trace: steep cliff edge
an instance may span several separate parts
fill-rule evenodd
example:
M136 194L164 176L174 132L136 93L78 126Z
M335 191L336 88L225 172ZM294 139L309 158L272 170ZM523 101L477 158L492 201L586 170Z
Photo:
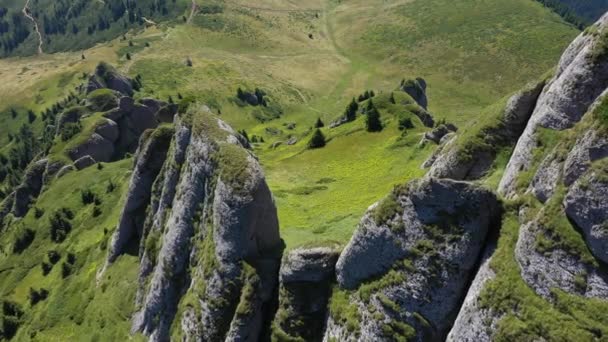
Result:
M532 115L517 143L498 187L498 192L507 198L500 236L496 249L482 266L477 274L448 338L452 341L535 340L596 340L608 337L607 318L600 313L608 308L608 274L606 267L606 257L608 208L605 204L608 148L608 99L605 94L608 88L607 14L593 26L580 35L565 52L553 77L542 90L534 107Z
M176 116L174 132L160 128L142 139L126 203L108 253L108 269L119 254L128 252L130 245L138 246L140 259L139 288L136 302L137 310L133 318L132 332L141 332L157 342L180 337L190 340L219 340L231 335L231 339L257 340L262 329L264 307L270 300L276 285L282 247L274 203L257 160L244 146L239 136L227 125L212 115L206 107L191 106L189 112Z

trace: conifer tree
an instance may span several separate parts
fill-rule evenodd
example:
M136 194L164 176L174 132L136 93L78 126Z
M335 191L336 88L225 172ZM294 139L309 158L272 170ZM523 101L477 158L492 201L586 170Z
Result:
M354 98L353 98L349 105L348 105L346 110L345 113L345 118L350 122L355 120L356 118L356 114L359 108L358 104Z
M321 148L325 146L326 144L326 140L324 135L323 134L320 129L316 129L311 138L307 146L311 149Z
M380 114L373 104L374 103L370 100L368 104L368 106L366 110L366 128L368 132L378 132L382 130L382 124L380 118Z
M323 122L319 117L314 126L316 128L321 128L325 126Z

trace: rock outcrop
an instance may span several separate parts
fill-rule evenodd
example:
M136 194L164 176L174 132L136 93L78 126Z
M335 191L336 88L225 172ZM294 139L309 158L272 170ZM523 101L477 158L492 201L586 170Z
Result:
M471 128L455 139L453 144L442 146L432 161L424 164L423 167L430 167L428 175L439 178L447 178L459 180L474 180L483 177L492 166L496 157L497 152L501 148L515 144L519 136L523 132L535 106L536 101L544 85L543 81L517 93L510 98L502 111L498 113L493 117L482 118L482 123Z
M43 159L33 163L26 169L24 178L21 184L15 189L13 202L11 211L15 217L23 217L27 212L31 203L38 197L43 185L43 175L48 163L48 159Z
M487 236L496 223L500 211L497 199L491 192L463 182L427 178L396 188L390 196L370 208L362 220L355 234L341 255L336 266L336 273L339 286L348 290L357 290L348 296L360 318L359 329L349 329L336 312L332 312L325 337L343 340L381 340L395 334L419 341L440 339L446 336L456 314L470 278L479 258Z
M279 308L274 320L273 334L277 340L290 339L301 339L305 341L322 341L327 310L328 301L331 291L331 287L335 277L335 265L339 256L338 246L331 247L297 248L289 253L284 259L280 271Z
M416 79L404 81L401 85L401 90L405 92L411 96L420 106L426 110L428 106L428 100L426 95L426 91L427 85L425 80L421 78L416 78Z
M521 268L521 275L528 285L539 295L549 300L552 300L552 292L555 288L569 293L583 295L587 297L604 299L608 298L608 275L596 266L587 262L581 261L580 256L559 247L540 253L537 246L538 240L545 233L541 223L536 221L523 224L520 228L520 232L515 252L515 256Z
M608 171L608 167L604 170L592 171L587 175L579 180L571 186L563 202L566 214L569 218L583 234L589 248L593 255L604 263L608 263L608 201L608 179L605 178Z
M107 266L134 243L139 246L140 264L140 282L136 305L138 309L133 318L132 331L144 333L154 341L162 341L180 336L188 340L222 340L228 337L237 340L256 340L268 318L264 316L275 289L283 244L279 236L276 210L269 190L257 160L241 143L237 133L209 112L205 106L177 118L171 144L165 157L157 155L159 147L151 144L167 145L166 135L162 134L155 140L154 133L143 143L137 158L137 165L131 183L131 188L120 223L114 235Z
M115 68L106 63L102 62L96 68L94 73L89 78L87 89L87 94L99 89L108 88L118 92L126 96L133 96L133 80L117 72Z
M608 14L605 14L594 26L595 33L590 30L582 33L569 47L560 60L555 76L545 87L536 104L530 121L518 142L499 185L499 193L511 198L515 195L517 179L520 173L531 167L533 152L537 144L537 131L542 128L554 130L564 130L574 126L606 90L608 86L608 60L605 56L604 32L608 27Z
M473 281L469 287L468 292L463 302L457 317L452 328L447 336L446 341L451 342L487 342L492 341L492 332L496 330L496 326L502 315L497 314L490 309L485 309L481 307L479 300L482 291L488 282L494 279L496 275L490 265L492 259L492 255L495 251L495 243L490 243L486 249L481 264Z

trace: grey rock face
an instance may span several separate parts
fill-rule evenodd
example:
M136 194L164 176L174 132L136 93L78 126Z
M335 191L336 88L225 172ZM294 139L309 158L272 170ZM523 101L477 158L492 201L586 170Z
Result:
M119 137L119 128L117 123L111 120L107 119L106 119L104 123L100 124L96 127L95 132L104 138L110 141L111 142L115 142Z
M155 180L166 158L167 153L172 136L170 128L165 130L153 133L151 137L146 141L142 141L142 145L138 151L133 172L129 186L128 194L120 218L118 226L112 238L107 259L108 263L112 263L121 254L125 251L129 242L134 238L141 237L143 234L142 229L145 210L150 200L152 184Z
M101 162L107 162L111 161L114 154L114 144L97 133L93 133L84 143L67 152L72 160L77 160L85 156L89 156L95 160Z
M111 267L111 261L134 245L139 245L140 265L139 288L136 301L138 309L133 318L132 331L144 333L152 341L166 341L177 331L171 331L172 326L182 330L178 334L190 340L233 340L256 341L262 329L265 309L276 286L282 242L279 235L276 209L257 160L242 145L230 127L205 111L176 118L175 136L164 134L146 133L142 137L126 203L109 251L107 267ZM185 296L192 299L180 304L180 299ZM176 318L177 311L184 313Z
M447 337L446 341L451 342L487 342L492 341L492 333L496 330L496 326L502 315L494 313L490 310L481 308L479 301L482 292L486 284L497 276L490 266L492 255L495 249L495 245L489 245L484 253L484 257L477 273L469 288L466 296L452 328Z
M79 170L81 170L95 164L96 162L93 158L87 155L87 156L82 157L75 161L74 163L74 167Z
M561 175L562 164L557 156L550 153L541 164L537 172L533 178L530 187L532 192L538 200L544 203L553 195Z
M428 100L426 94L426 89L427 85L424 79L420 78L416 78L415 80L408 80L402 85L401 90L405 92L411 96L420 106L426 110L428 106Z
M541 82L513 95L509 100L504 110L500 121L483 128L483 140L489 145L495 147L514 144L524 129L533 110L545 82ZM456 144L446 145L437 154L428 173L431 177L442 178L447 178L459 180L473 180L483 177L493 164L496 151L492 151L485 148L470 148L467 156L463 157L462 147Z
M608 157L608 138L594 129L589 129L584 135L577 140L567 157L564 166L564 184L568 186L572 185L576 180L588 170L592 162Z
M531 163L533 150L536 145L536 132L539 127L560 130L569 128L576 124L606 89L608 85L608 62L605 58L596 60L593 56L596 45L601 44L599 35L583 33L570 46L562 58L556 74L544 89L538 100L533 114L530 121L518 142L499 185L499 192L508 197L514 195L516 179L520 172L529 168ZM599 30L603 30L608 24L608 15L604 15L596 24Z
M101 88L108 88L127 96L132 96L133 94L132 80L117 72L115 68L106 63L102 63L97 66L93 75L89 79L87 87L87 93L88 93Z
M382 277L392 268L392 272L401 273L403 278L370 293L368 303L360 302L358 311L361 315L361 336L372 339L382 339L381 322L372 318L370 307L390 318L409 325L416 330L416 341L441 339L446 335L466 290L466 285L479 257L486 238L499 212L498 202L491 192L467 183L444 179L440 180L426 178L409 184L406 188L393 193L393 203L382 202L370 208L364 217L353 237L339 258L336 268L337 279L340 286L347 289L354 289L374 277ZM394 303L400 308L395 312L382 303L383 299ZM326 338L339 336L341 329L329 329ZM410 265L401 270L399 260ZM388 208L394 208L394 214L386 214ZM383 219L377 223L379 212Z
M592 172L589 175L578 180L569 190L563 202L567 216L571 219L582 232L588 246L595 257L608 264L608 182Z
M537 222L533 221L521 226L518 240L516 245L515 256L521 268L521 276L537 294L549 300L552 299L551 290L557 288L569 293L582 295L592 298L608 298L608 276L602 271L591 265L586 264L580 261L578 256L574 256L563 250L557 248L543 255L536 250L535 242L538 234L543 234Z
M336 263L339 255L335 248L323 247L305 249L301 248L291 251L283 261L280 271L280 279L281 285L279 297L279 311L275 318L276 329L280 329L284 333L294 338L298 338L308 341L322 341L323 335L327 306Z

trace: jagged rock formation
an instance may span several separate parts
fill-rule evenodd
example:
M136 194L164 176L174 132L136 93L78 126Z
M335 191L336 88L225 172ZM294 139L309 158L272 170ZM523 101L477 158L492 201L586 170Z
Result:
M589 340L604 337L606 332L603 328L589 332L591 325L602 326L601 318L592 314L583 319L577 312L587 314L594 305L603 305L608 299L608 274L606 266L608 208L604 202L608 194L606 158L608 153L606 116L608 112L606 93L608 86L608 55L605 48L608 15L604 15L594 27L581 34L568 48L562 57L553 79L545 85L533 107L533 113L515 148L499 186L498 191L510 198L520 198L508 207L510 221L502 229L513 230L506 233L505 241L499 240L500 253L493 254L489 260L498 258L495 269L481 266L447 340L456 341L489 341L507 336L525 336L529 339L552 339L560 324L569 327L560 332L577 330L570 338ZM542 314L526 316L521 327L505 329L505 320L511 320L521 312L530 312L531 307ZM556 311L564 315L556 320L552 316ZM537 325L540 330L535 331L524 324ZM546 311L547 319L543 318L541 309ZM514 257L514 263L504 259ZM564 304L564 300L577 304Z
M0 205L0 221L2 221L7 214L11 213L16 217L23 217L27 212L31 203L36 199L42 190L44 173L48 164L48 159L41 159L29 165L25 172L24 178L20 185L15 188L14 192L5 198Z
M444 338L458 309L458 305L466 291L466 286L478 260L486 238L499 214L499 204L491 192L463 182L428 178L412 182L405 187L396 188L390 196L370 208L361 221L355 234L339 258L336 268L337 281L341 288L353 291L347 293L350 308L340 308L332 311L325 337L343 340L379 340L399 336L418 341L439 339ZM348 321L339 311L354 310L359 317L359 328L348 327Z
M478 300L481 292L488 282L495 278L496 274L492 269L490 265L492 259L491 257L494 252L496 247L494 242L488 244L477 273L468 290L452 329L445 340L451 342L463 342L490 341L491 337L490 333L496 329L496 325L502 316L489 309L482 308Z
M522 171L527 170L531 167L534 149L537 145L538 131L542 129L563 130L574 126L598 99L608 86L608 60L605 56L606 52L604 31L608 24L608 15L604 15L594 26L594 31L585 31L570 45L560 60L555 76L545 87L538 100L529 123L518 142L500 183L499 192L510 198L515 195L517 178Z
M205 106L176 118L174 136L170 139L169 130L158 129L142 139L127 201L109 251L107 267L121 254L127 252L133 246L139 246L140 264L140 280L137 302L138 309L133 318L132 332L142 332L156 342L181 337L187 340L256 340L268 318L264 316L276 285L282 242L279 236L276 209L257 160L244 146L241 138L227 125L212 115Z
M339 256L338 246L331 247L298 248L290 252L284 259L281 266L280 273L279 310L275 316L273 331L274 338L278 340L299 339L306 341L322 341L328 301L332 283L335 279L335 265Z
M424 169L430 167L429 176L462 180L472 180L482 178L491 167L498 151L502 147L515 144L519 136L523 131L531 115L539 95L544 85L543 81L512 96L498 115L483 118L481 123L473 127L449 144L442 144L433 158L423 165Z

